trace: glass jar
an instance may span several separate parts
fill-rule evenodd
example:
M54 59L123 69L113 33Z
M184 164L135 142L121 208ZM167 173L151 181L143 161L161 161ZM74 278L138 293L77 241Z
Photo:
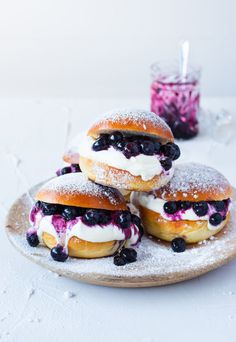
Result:
M200 98L199 80L200 78L200 70L189 67L187 75L183 78L180 73L178 63L172 63L162 62L151 65L152 76L151 93L151 111L152 111L164 119L170 127L176 139L189 139L197 135L199 130L198 123L198 118Z

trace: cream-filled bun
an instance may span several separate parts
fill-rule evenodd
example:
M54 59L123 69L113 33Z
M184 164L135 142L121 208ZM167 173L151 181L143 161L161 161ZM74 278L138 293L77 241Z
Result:
M72 173L54 178L41 187L37 193L35 199L37 201L31 210L30 217L31 228L27 231L27 240L31 246L35 247L41 242L51 249L51 254L54 259L58 261L65 261L68 255L73 257L84 258L94 258L112 255L123 247L136 246L141 239L142 229L139 218L135 215L131 214L127 206L124 198L118 190L97 184L87 179L85 175L81 173Z
M139 191L148 191L159 188L167 183L173 175L174 169L174 161L181 155L178 146L172 142L174 141L173 135L169 127L160 117L153 113L145 110L125 110L116 110L107 114L90 128L86 135L64 155L64 161L71 163L79 163L82 171L92 180L100 184L115 187L119 189Z
M230 216L229 212L231 207L232 187L224 176L216 170L211 167L195 163L186 163L176 166L174 176L167 185L156 191L148 193L132 193L132 202L139 208L141 217L145 230L148 234L167 241L172 241L176 238L182 238L188 243L195 243L204 240L217 233L225 226Z

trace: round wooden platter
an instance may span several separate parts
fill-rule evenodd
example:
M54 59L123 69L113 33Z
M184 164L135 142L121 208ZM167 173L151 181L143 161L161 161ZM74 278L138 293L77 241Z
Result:
M39 246L35 248L30 247L26 241L25 236L26 231L29 227L28 218L31 204L28 196L25 194L12 205L7 216L6 225L6 231L9 239L13 246L25 256L34 262L52 271L64 276L89 283L106 286L117 287L150 287L171 284L187 280L199 276L219 267L236 257L236 216L235 214L236 200L234 196L231 214L231 219L223 231L220 232L216 237L199 244L189 246L185 252L181 253L174 253L171 249L169 244L147 238L144 238L138 250L138 260L134 263L119 267L114 265L112 257L97 259L80 259L70 258L64 263L55 262L50 256L49 249L43 246ZM30 190L32 197L39 186L39 185Z

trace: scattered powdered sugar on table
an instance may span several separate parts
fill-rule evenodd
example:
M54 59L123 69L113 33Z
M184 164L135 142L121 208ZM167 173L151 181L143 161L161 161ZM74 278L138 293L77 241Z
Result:
M55 177L41 187L40 191L54 191L63 194L67 195L68 194L73 195L71 194L81 193L87 196L94 196L100 199L108 198L110 202L114 205L118 204L120 197L119 192L115 189L100 185L91 181L82 173L70 173L59 177Z
M35 289L34 288L30 288L28 291L28 299L30 299L35 293Z
M69 299L74 297L77 295L73 292L69 291L65 291L63 295L65 299Z
M28 223L22 214L22 210L28 212L31 205L27 202L22 203L22 198L13 209L16 213L15 221L8 225L15 229L9 227L7 230L10 240L21 253L43 266L48 268L63 275L75 278L86 278L94 275L117 278L129 278L149 276L164 277L173 276L173 274L187 273L193 271L197 273L201 270L209 270L211 265L222 264L235 256L236 242L235 211L235 201L233 201L231 221L227 225L224 232L217 235L214 240L207 240L204 244L191 246L183 253L174 253L171 249L170 244L163 244L155 240L144 237L142 242L137 250L138 254L137 262L120 267L114 266L112 257L97 259L82 259L70 258L64 263L56 263L50 256L50 252L48 248L41 246L34 248L30 247L26 241L25 236L25 232L28 227Z
M165 191L169 194L174 194L179 191L188 193L195 192L201 192L205 193L210 192L216 193L220 192L223 196L226 190L229 186L229 183L225 177L219 172L213 168L208 166L197 163L184 163L176 165L176 166L174 175L168 184L161 189L163 192L163 199L165 196ZM194 195L193 197L195 198L198 196Z

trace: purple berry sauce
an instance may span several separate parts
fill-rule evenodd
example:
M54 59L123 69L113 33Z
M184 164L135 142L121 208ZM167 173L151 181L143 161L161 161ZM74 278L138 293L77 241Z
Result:
M36 219L36 216L40 211L41 213L41 209L35 206L34 205L30 212L30 221L33 223L35 223Z
M60 215L53 215L52 218L52 223L56 231L59 236L64 233L66 232L66 222L64 218Z
M64 234L65 234L67 230L71 230L75 224L76 224L81 220L90 228L92 229L94 225L98 225L102 228L104 228L110 224L114 225L123 232L125 236L125 241L131 238L132 230L133 228L134 233L139 235L139 242L141 238L140 230L131 220L127 228L123 228L117 224L117 215L121 215L125 213L118 211L108 212L111 216L109 220L106 220L106 223L102 223L96 222L92 224L86 224L84 220L83 221L83 216L79 216L70 220L65 220L61 214L62 210L62 206L58 206L58 213L51 215L45 215L41 209L35 206L31 210L30 216L30 220L33 224L33 227L28 230L26 234L35 234L37 231L35 226L36 224L36 215L39 214L41 218L45 216L51 216L51 221L59 237ZM106 214L101 210L96 210L101 214ZM92 210L88 208L87 211ZM64 205L63 208L67 208ZM98 216L99 220L100 218L99 214ZM48 206L51 204L47 204Z
M199 80L199 71L193 70L187 75L186 79L183 80L179 74L179 71L172 67L158 65L157 63L152 66L153 80L151 87L151 111L155 113L165 120L170 127L176 139L190 139L198 134L198 116L200 99Z

